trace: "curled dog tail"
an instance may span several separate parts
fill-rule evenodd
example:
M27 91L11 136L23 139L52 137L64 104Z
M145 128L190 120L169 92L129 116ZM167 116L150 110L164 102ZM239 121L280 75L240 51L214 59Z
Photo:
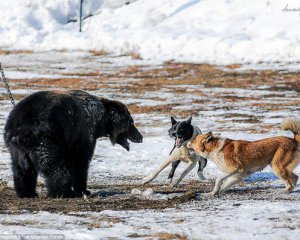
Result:
M292 118L286 118L288 119L284 119L281 125L281 128L284 130L289 130L293 132L294 133L294 137L299 143L300 141L300 119Z

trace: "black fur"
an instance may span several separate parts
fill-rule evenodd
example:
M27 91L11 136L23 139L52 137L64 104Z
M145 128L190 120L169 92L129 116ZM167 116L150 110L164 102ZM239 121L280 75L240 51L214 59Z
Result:
M171 154L176 147L180 147L182 143L192 138L193 134L193 127L191 123L192 117L185 121L180 121L182 122L176 121L171 115L171 122L172 126L171 127L168 131L170 137L175 139L175 142L173 147L170 153ZM181 160L176 161L172 162L172 168L168 176L168 179L173 179L174 174ZM201 166L201 162L199 160L198 164L199 162L198 172L200 172L206 166L207 160L204 165L205 166ZM176 139L179 139L177 138L181 139L181 144L177 145L176 143Z
M41 173L45 178L49 197L77 197L90 193L87 189L87 182L89 163L92 158L97 138L102 137L109 137L113 144L117 143L129 151L129 144L127 139L133 142L142 142L142 136L136 128L129 112L125 105L120 102L96 97L85 92L77 90L62 92L41 91L33 94L20 101L11 112L6 123L4 131L4 141L11 155L15 189L18 197L36 197L36 182L38 174Z

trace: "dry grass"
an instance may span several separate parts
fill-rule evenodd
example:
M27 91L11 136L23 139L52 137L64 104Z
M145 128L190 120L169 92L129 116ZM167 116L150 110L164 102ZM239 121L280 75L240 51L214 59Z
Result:
M23 99L23 98L27 96L28 95L22 94L13 94L14 99L17 100ZM9 100L9 98L8 94L4 93L6 94L0 94L0 101L7 100Z
M241 67L243 65L239 64L232 64L225 66L226 68L231 69L236 69Z
M89 52L94 56L103 56L107 55L107 52L103 50L93 50Z
M131 234L126 237L134 238L138 238L151 239L156 238L154 239L165 240L185 240L189 239L185 236L180 234L172 233L160 232L162 233L148 234L150 235L143 234L143 235L135 233L136 234Z
M25 81L19 79L11 80L14 84L11 89L58 89L80 89L90 91L98 90L103 91L110 90L117 98L121 98L129 93L134 98L163 101L168 104L159 104L152 106L143 106L138 103L128 105L130 112L134 114L155 114L174 115L180 117L185 117L188 115L198 116L201 111L214 111L221 110L228 113L223 116L226 124L232 118L231 123L248 123L254 126L248 129L242 129L245 131L258 132L262 133L269 130L269 125L261 123L259 118L255 116L234 116L230 112L240 105L248 109L257 109L258 112L275 112L281 110L292 109L295 111L300 110L300 102L299 98L287 98L285 91L300 93L300 74L275 71L258 71L238 72L234 70L240 66L236 64L227 66L232 71L223 71L215 66L204 64L187 64L170 62L156 68L152 68L141 66L130 66L126 68L118 68L110 73L103 74L97 71L68 72L70 73L63 73L71 77L53 79L43 78L30 79ZM260 95L256 96L246 95L236 95L233 91L226 94L221 94L217 91L213 91L208 94L203 90L208 88L213 89L218 87L223 88L253 90L259 93L261 86L265 86L263 90L273 91L271 94ZM176 96L180 95L182 96L186 95L188 100L190 94L202 98L185 103L185 108L181 108L182 102L176 100ZM174 98L171 102L163 93L163 91L173 94ZM161 92L161 97L154 99L151 95L157 95ZM0 100L6 99L8 96L1 94ZM225 128L215 129L218 131L229 130ZM18 100L25 95L15 96ZM256 128L255 124L260 124L261 128ZM226 104L226 109L220 103ZM92 52L96 55L103 53ZM221 118L219 122L224 121ZM192 104L189 108L188 104Z
M1 226L2 225L11 226L24 226L33 225L37 225L38 223L37 221L25 220L19 220L14 222L12 221L0 221Z
M25 198L21 199L17 197L13 189L5 187L1 190L0 207L0 213L4 213L8 211L16 214L25 210L30 212L39 211L46 211L54 213L85 212L97 212L110 209L111 210L129 210L152 209L163 209L177 206L179 204L191 201L191 199L195 199L195 191L207 191L211 187L211 183L200 185L198 181L191 181L190 183L184 186L179 190L155 184L151 186L154 190L154 191L162 194L181 193L181 195L173 197L167 200L160 200L141 198L129 194L133 188L145 189L150 186L144 186L137 184L107 185L90 185L89 188L93 190L94 196L87 199L80 198L70 199L62 199L64 198L53 199L46 197L46 193L44 187L42 190L39 186L40 193L40 198L30 199Z
M20 88L21 85L22 88L39 89L49 89L53 88L70 89L94 90L110 87L100 81L92 81L92 82L85 78L79 78L75 77L77 78L62 78L54 79L42 78L26 80L27 81L19 80L12 80L12 82L16 85L12 87L12 89L16 89Z
M4 191L5 188L7 188L7 186L4 182L0 181L0 192Z
M168 104L164 105L148 106L141 106L134 104L129 104L128 107L129 111L133 113L138 114L145 113L154 112L162 114L167 114L171 112L172 111L172 107L180 105L178 104Z
M123 55L125 56L129 56L133 59L140 60L142 60L142 58L138 53L134 52L129 52Z
M4 55L15 54L31 54L34 52L30 50L4 50L0 49L0 55Z
M188 239L187 237L180 234L164 233L156 233L158 234L154 234L153 237L156 237L161 240L172 240L170 239L184 240Z
M54 86L52 87L69 88L74 83L80 85L84 82L88 86L97 83L110 82L112 77L114 83L123 83L125 78L132 78L140 80L132 83L126 86L126 91L134 93L137 92L154 91L158 91L162 88L170 86L187 85L199 85L205 87L214 87L252 89L262 85L268 86L270 91L276 91L291 90L300 92L300 75L293 73L284 73L273 71L263 71L237 72L234 71L226 72L219 69L214 66L203 64L198 65L194 64L181 64L169 63L158 69L142 70L140 66L131 66L124 70L117 71L112 75L105 75L104 77L98 72L66 73L64 74L71 76L76 76L76 78L48 79L34 79L25 83L30 87L34 84L44 85L48 87ZM185 93L187 90L180 88L173 88L169 90L179 93ZM234 96L228 96L228 100L235 100ZM82 78L80 77L92 77L90 78ZM251 99L251 96L245 98Z

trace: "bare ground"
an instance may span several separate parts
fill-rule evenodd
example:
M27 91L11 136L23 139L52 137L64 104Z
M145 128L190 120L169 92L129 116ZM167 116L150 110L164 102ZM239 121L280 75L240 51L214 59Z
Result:
M46 211L53 213L86 212L99 212L105 210L132 210L153 209L160 210L168 208L175 208L184 203L187 203L193 200L200 200L201 209L212 207L207 199L214 199L214 205L215 207L222 203L222 200L245 201L245 200L290 201L300 200L299 189L290 194L284 193L283 188L275 189L270 186L270 181L265 181L257 183L249 182L242 183L233 190L229 191L224 195L212 197L209 194L213 187L213 181L207 181L203 182L192 180L187 183L181 185L177 188L171 188L168 186L160 184L153 184L143 185L139 184L95 185L90 185L88 189L92 190L92 195L88 198L62 199L64 198L52 199L47 197L44 186L38 186L39 198L31 199L25 198L21 199L17 197L13 189L2 183L0 203L0 213L20 214L25 211L27 212ZM149 197L145 197L138 195L132 195L131 190L135 188L145 190L150 187L163 198L158 198L154 195Z

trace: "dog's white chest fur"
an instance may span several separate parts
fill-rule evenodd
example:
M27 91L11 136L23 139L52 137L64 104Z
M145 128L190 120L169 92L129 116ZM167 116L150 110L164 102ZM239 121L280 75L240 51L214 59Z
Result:
M185 146L181 146L179 149L179 153L180 155L179 157L182 161L187 163L197 161L199 157L195 154L190 152Z

